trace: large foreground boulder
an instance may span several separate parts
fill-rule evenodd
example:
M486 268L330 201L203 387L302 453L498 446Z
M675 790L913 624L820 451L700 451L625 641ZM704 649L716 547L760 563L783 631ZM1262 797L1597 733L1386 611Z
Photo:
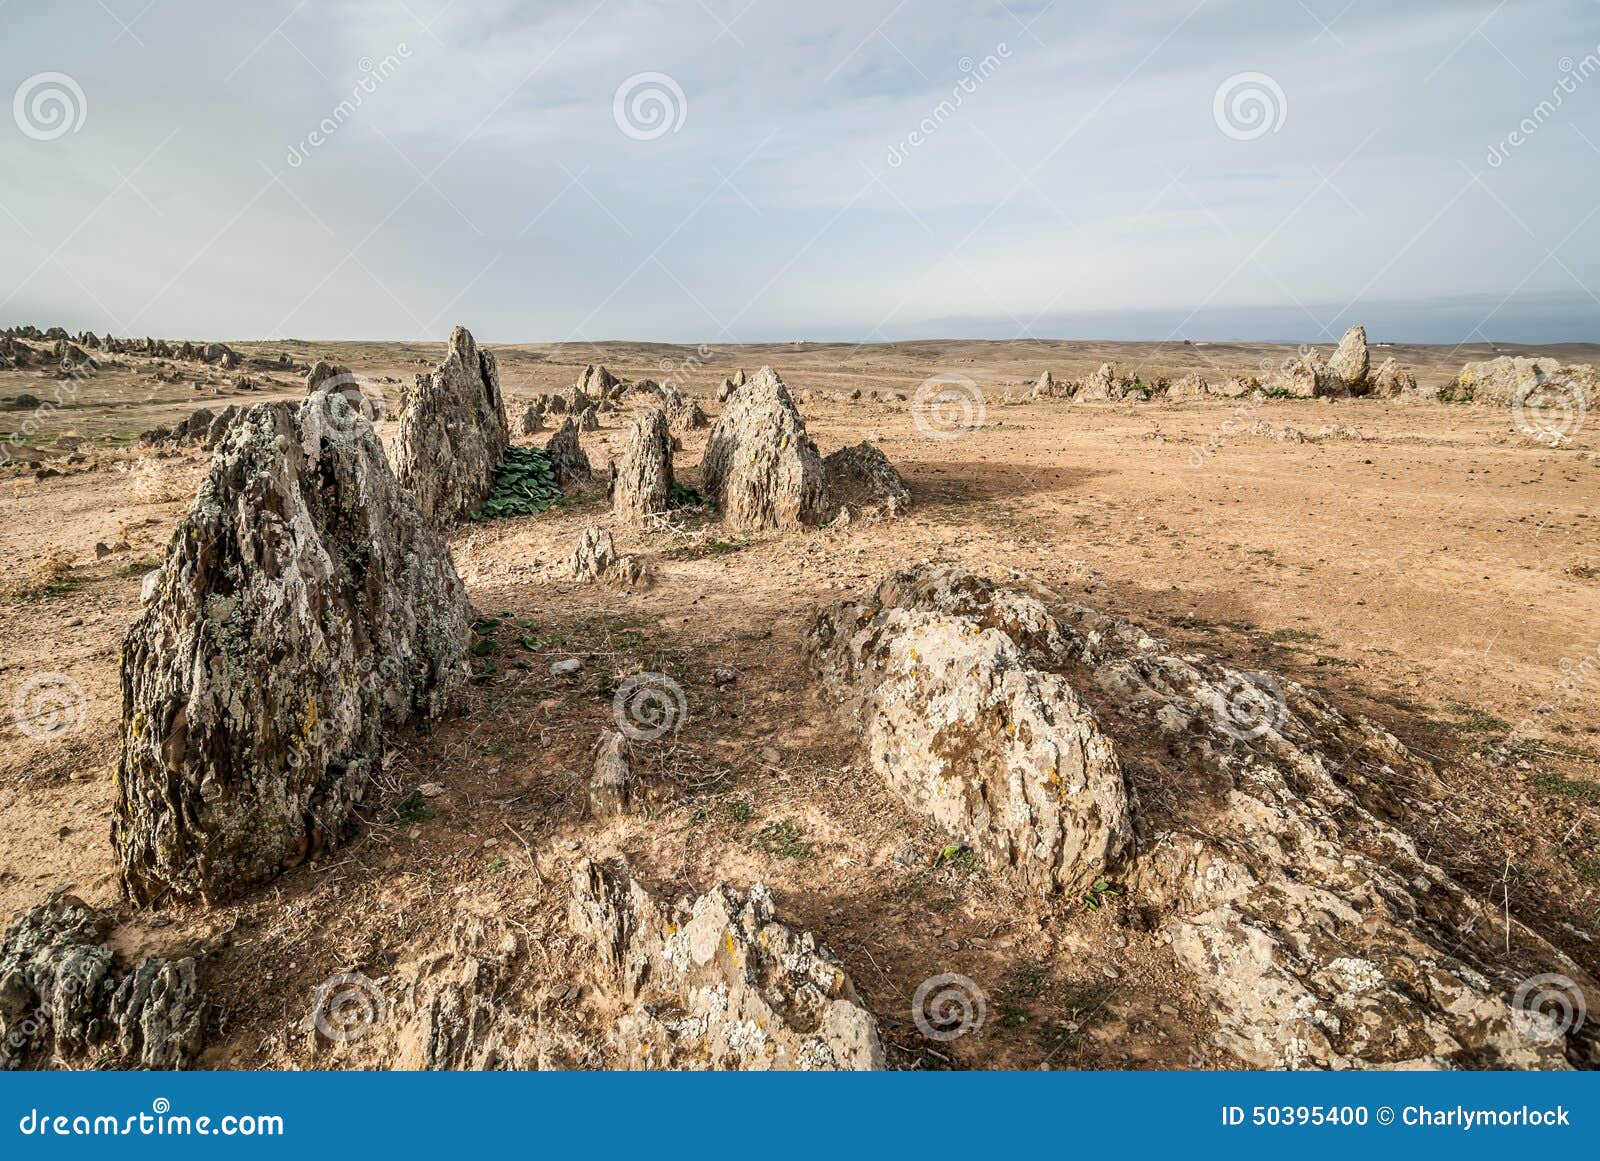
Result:
M1026 851L1056 849L1061 815L1022 792L1083 765L1061 762L1063 728L1093 747L1097 768L1108 770L1124 754L1141 788L1129 807L1135 840L1118 854L1109 848L1106 879L1118 882L1168 937L1174 964L1189 974L1217 1023L1213 1041L1250 1067L1556 1068L1600 1063L1593 1026L1558 1022L1524 1005L1529 981L1555 977L1593 999L1596 984L1576 963L1504 912L1467 892L1389 820L1404 810L1403 786L1425 798L1437 793L1429 765L1376 724L1343 716L1316 692L1289 680L1238 670L1200 654L1183 653L1127 623L1044 592L999 588L960 569L926 567L887 579L867 601L820 613L814 635L824 686L845 696L863 730L875 767L898 786L920 777L925 797L954 769L1013 769L1010 795L989 798ZM968 723L944 746L910 715L909 701L921 696L930 722ZM997 686L1029 695L999 700Z
M633 425L612 486L613 515L622 520L636 524L645 523L651 516L668 512L674 480L672 461L672 440L667 417L661 410L653 410L639 417Z
M401 417L395 441L396 472L424 515L446 527L479 508L494 486L494 471L511 441L495 358L491 352L479 349L471 334L463 327L454 328L445 360L430 374L418 376Z
M570 927L598 954L600 983L632 1007L615 1024L614 1041L620 1067L632 1069L802 1070L858 1070L883 1068L884 1054L876 1023L835 958L809 933L798 933L776 921L773 896L759 883L743 895L723 884L699 897L664 905L627 873L586 860L574 868L569 913Z
M1464 364L1456 379L1455 396L1481 402L1514 404L1553 390L1565 390L1576 404L1580 396L1584 407L1600 405L1600 373L1592 366L1577 364L1561 364L1557 359L1546 356L1524 357L1503 356L1494 359Z
M298 406L262 403L247 411L219 445L195 502L176 530L144 610L127 633L122 656L123 723L113 834L126 893L137 902L225 898L330 848L346 836L382 752L384 727L438 716L464 673L468 615L464 591L441 538L397 481L372 426L336 391L318 391Z
M23 913L8 929L0 946L0 1069L89 1068L142 1069L179 1069L193 1066L201 1049L206 1010L194 960L147 957L132 965L109 945L99 917L85 904L71 895L59 894Z
M779 376L771 367L764 367L736 392L709 434L703 465L703 487L730 526L741 531L762 531L825 523L832 513L821 457L806 431L806 425Z

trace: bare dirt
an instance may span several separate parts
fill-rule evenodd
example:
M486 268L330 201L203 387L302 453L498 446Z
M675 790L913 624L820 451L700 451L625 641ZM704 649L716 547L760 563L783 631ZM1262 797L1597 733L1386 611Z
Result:
M108 835L121 701L117 655L140 590L205 469L204 452L130 447L136 433L194 409L302 395L296 375L248 373L258 389L239 392L232 375L185 363L181 382L154 382L151 360L116 356L45 410L0 412L42 449L43 464L0 469L0 549L9 565L0 604L0 705L39 674L65 674L85 695L82 722L38 739L0 713L0 916L11 916L59 885L121 914L124 947L202 950L216 1008L206 1063L218 1067L333 1067L376 1063L356 1045L330 1049L302 1027L317 983L346 970L381 979L439 942L457 914L500 915L537 948L528 995L561 997L575 1026L599 1019L583 1000L585 960L566 932L567 869L578 858L625 854L641 877L672 891L768 882L786 923L816 931L840 957L883 1029L894 1067L1230 1067L1207 1041L1207 1018L1124 896L1098 909L1022 902L965 859L940 858L945 841L887 793L816 690L799 645L811 610L914 560L950 561L1001 579L1015 569L1193 648L1318 686L1437 761L1451 793L1399 824L1431 859L1596 972L1600 953L1600 422L1555 449L1523 437L1503 407L1354 400L1215 400L1102 405L1020 400L1043 369L1067 379L1108 361L1145 376L1256 374L1291 351L1250 345L916 343L857 348L814 345L696 350L635 344L495 347L510 414L536 393L567 388L590 361L627 378L671 378L714 414L721 377L770 362L790 385L823 454L870 437L900 466L915 502L907 516L806 533L743 538L701 517L646 532L613 525L618 551L640 553L657 579L641 590L572 584L563 565L583 528L606 517L603 494L576 495L544 516L464 525L450 545L478 615L497 620L460 713L428 737L399 737L358 838L231 907L134 913L119 902ZM647 792L644 809L616 820L586 818L582 781L620 679L645 670L670 674L686 690L689 718L678 731L634 749ZM985 424L954 439L928 439L905 401L847 401L851 390L907 393L936 370L972 377L986 394ZM398 400L400 383L439 360L439 344L234 344L242 355L332 356ZM919 1036L909 1010L918 983L943 971L971 976L988 998L983 1029L948 1044ZM1384 348L1429 386L1447 382L1461 363L1511 348ZM582 438L597 468L621 455L626 411ZM0 401L24 391L49 401L60 380L30 369L0 373ZM706 432L686 431L676 473L692 485ZM83 437L76 462L50 445L61 432ZM1564 361L1600 362L1600 348L1553 349ZM551 661L582 658L575 680L550 676ZM1511 762L1490 760L1515 730ZM413 794L424 781L443 784L437 799Z

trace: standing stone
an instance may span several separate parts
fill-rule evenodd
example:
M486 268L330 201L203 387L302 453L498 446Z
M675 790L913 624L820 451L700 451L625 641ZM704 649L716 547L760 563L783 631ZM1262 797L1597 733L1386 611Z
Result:
M898 471L884 453L870 442L865 442L838 450L823 459L826 483L831 502L863 509L881 507L888 515L899 515L909 508L911 501L910 493Z
M598 413L595 406L591 405L583 409L579 417L578 424L581 431L594 431L599 429Z
M575 549L568 561L568 572L573 579L584 583L615 582L625 585L634 585L646 579L643 563L633 554L618 555L610 531L604 527L591 526L583 532Z
M620 381L604 366L587 365L575 388L578 392L592 400L599 400L607 397L620 385Z
M595 817L604 818L626 813L630 804L632 776L627 739L621 732L614 730L603 730L593 749L594 762L587 788L590 811Z
M122 652L123 722L113 833L124 891L140 905L179 899L221 900L332 848L346 836L383 748L383 728L439 716L464 673L468 614L465 594L441 537L395 478L372 426L337 391L318 391L299 405L257 404L236 423L217 450L199 494L171 540L149 602L128 632Z
M592 473L591 464L581 445L578 422L569 415L546 445L546 449L551 455L557 483L563 487L572 482L590 480Z
M1082 381L1075 396L1077 400L1098 402L1113 401L1121 398L1124 393L1121 383L1116 379L1113 366L1106 362Z
M492 490L495 470L509 444L509 432L495 359L491 352L479 349L471 334L463 327L454 328L445 360L430 375L418 375L395 440L396 471L402 484L410 490L423 514L443 526L451 525L479 507Z
M731 379L725 377L722 381L718 389L716 398L719 404L724 404L731 398L736 389Z
M1416 393L1418 389L1416 378L1412 373L1400 367L1396 360L1392 358L1386 358L1372 377L1372 394L1377 397L1392 398Z
M522 434L527 435L536 434L544 430L544 414L542 409L536 404L529 403L524 409L521 417L520 426Z
M1040 374L1034 388L1034 398L1047 398L1056 395L1056 384L1052 372L1047 370Z
M634 424L612 486L613 515L635 524L646 522L650 516L668 511L674 482L671 439L667 420L663 412L656 410L641 416Z
M1327 372L1343 386L1344 391L1354 394L1363 394L1367 386L1370 359L1365 328L1359 325L1348 328L1327 364Z
M703 465L705 491L719 506L728 525L743 532L822 524L832 514L820 455L807 434L805 423L775 370L764 366L733 398L709 434Z
M1166 392L1168 399L1180 399L1202 397L1210 394L1210 387L1207 381L1198 374L1190 372L1169 383Z

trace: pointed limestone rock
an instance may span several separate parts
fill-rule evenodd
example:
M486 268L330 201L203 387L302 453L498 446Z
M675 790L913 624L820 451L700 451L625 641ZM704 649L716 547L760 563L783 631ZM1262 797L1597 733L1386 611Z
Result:
M823 524L833 514L820 455L807 434L805 422L794 405L783 382L771 367L763 367L733 398L710 432L703 462L704 485L710 498L717 502L728 525L745 532Z
M480 506L493 487L494 471L509 444L509 431L494 354L480 349L467 329L458 326L452 334L446 358L432 374L418 375L395 439L395 459L398 478L412 493L423 514L443 526L452 525Z
M670 506L673 483L672 448L668 422L663 412L656 410L641 416L633 426L612 487L613 513L617 518L637 524L646 522L650 516L666 512Z

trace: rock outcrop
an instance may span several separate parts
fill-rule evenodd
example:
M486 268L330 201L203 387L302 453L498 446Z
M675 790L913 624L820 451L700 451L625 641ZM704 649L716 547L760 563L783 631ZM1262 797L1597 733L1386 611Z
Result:
M582 533L567 566L569 575L575 580L585 583L615 583L634 586L647 578L643 563L633 554L618 555L610 531L604 527L591 526Z
M1376 397L1389 398L1414 395L1418 392L1417 380L1411 372L1401 367L1393 357L1385 359L1371 378L1371 394Z
M820 455L807 434L805 423L775 370L765 366L749 382L739 388L709 434L703 462L703 487L730 526L741 531L761 531L824 523L832 513Z
M1573 364L1564 365L1554 358L1539 356L1530 358L1503 356L1494 359L1464 364L1456 379L1455 396L1481 402L1514 404L1553 387L1568 394L1575 401L1581 394L1584 406L1600 405L1600 373L1592 366Z
M1169 400L1177 400L1204 397L1212 393L1209 384L1200 374L1190 372L1174 380L1167 385L1166 395Z
M0 1069L180 1069L194 1066L202 1046L206 1006L194 960L149 957L131 965L109 945L100 919L86 904L71 895L59 894L28 910L9 926L0 947Z
M650 517L669 511L674 480L671 437L667 418L660 410L644 413L635 421L612 484L613 516L635 524L646 523Z
M810 933L798 933L776 921L772 895L759 883L743 895L723 884L696 898L663 905L627 873L586 860L574 869L568 917L573 932L596 950L600 985L616 991L632 1008L615 1025L614 1040L619 1068L739 1070L855 1070L883 1068L884 1054L875 1020L861 1002L845 972Z
M468 615L465 594L442 539L395 478L372 426L338 392L318 391L298 406L261 403L243 414L218 447L195 502L178 527L144 609L127 634L122 653L123 722L113 835L126 894L143 905L173 899L223 899L328 849L345 837L382 750L384 727L438 716L464 673Z
M1327 364L1327 374L1340 385L1344 393L1359 395L1367 392L1370 361L1366 332L1363 326L1356 325L1347 330Z
M471 334L463 327L454 328L445 360L430 374L418 376L400 420L394 446L396 473L425 516L443 526L452 525L480 507L493 488L494 470L511 441L494 354L479 349Z
M824 476L830 502L837 505L845 505L858 510L880 510L889 515L899 515L909 509L911 501L910 493L898 471L884 453L870 442L864 442L837 450L823 459Z
M572 483L588 481L592 476L592 466L581 444L578 421L569 414L546 444L546 450L552 458L557 484L564 487Z
M1102 365L1093 373L1080 382L1074 396L1077 401L1088 402L1098 402L1115 401L1121 399L1125 393L1125 384L1116 377L1113 366L1108 363Z
M927 567L887 579L868 601L820 613L813 635L825 685L848 700L862 725L875 766L906 782L920 777L924 793L958 763L977 768L1014 760L1023 786L1059 768L1060 746L1036 747L1043 727L1023 704L1004 727L965 731L960 748L930 750L899 706L925 688L930 723L953 717L946 707L990 699L991 678L1039 690L1049 682L1090 704L1096 755L1109 768L1122 753L1139 794L1129 800L1136 843L1111 857L1106 877L1122 882L1169 938L1174 962L1191 975L1218 1023L1214 1041L1251 1067L1593 1067L1598 1059L1593 1028L1556 1028L1510 1001L1522 982L1540 973L1557 973L1593 997L1595 982L1559 951L1485 901L1472 897L1387 820L1404 813L1408 786L1427 799L1431 768L1381 727L1342 715L1312 689L1173 649L1134 626L1047 593L1002 589L958 569ZM1036 833L1046 849L1058 833L1053 812L1038 813L1031 801L1014 812L1019 839ZM1085 718L1050 716L1052 731Z
M531 403L525 406L520 419L520 430L523 435L534 435L545 429L543 408L538 405Z
M587 786L587 795L590 812L594 817L604 818L626 813L630 805L632 791L633 775L626 736L617 730L603 730L593 748L593 762Z

